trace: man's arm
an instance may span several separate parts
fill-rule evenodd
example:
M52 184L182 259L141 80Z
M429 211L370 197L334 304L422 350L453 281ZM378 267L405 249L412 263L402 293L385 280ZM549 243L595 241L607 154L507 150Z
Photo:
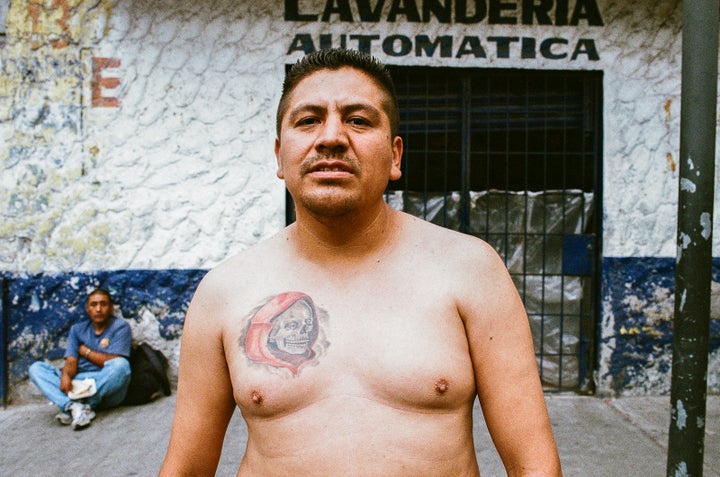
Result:
M97 366L103 367L107 361L120 357L130 358L132 343L132 331L129 325L125 321L120 318L114 318L110 332L109 338L110 346L103 351L89 347L84 343L78 343L77 355L83 357Z
M102 351L93 350L88 347L83 343L78 348L78 354L94 364L103 367L106 361L116 358L122 355L116 354L111 354L100 352Z
M225 433L235 407L230 379L222 343L222 332L218 318L222 313L212 297L211 285L206 277L198 289L189 307L183 329L176 405L169 447L159 476L214 475L220 456Z
M64 365L61 371L60 384L60 390L66 394L70 392L72 388L72 380L77 373L78 359L71 356L66 357Z
M506 469L508 476L561 476L560 462L547 411L534 353L532 338L526 313L516 289L502 261L489 245L483 244L479 254L471 265L469 286L464 286L459 305L459 310L464 321L474 368L477 392L490 434Z
M61 371L60 384L60 390L66 394L70 392L72 388L72 380L77 373L79 359L76 353L79 345L79 340L77 334L77 326L73 324L68 334L65 356L65 362Z

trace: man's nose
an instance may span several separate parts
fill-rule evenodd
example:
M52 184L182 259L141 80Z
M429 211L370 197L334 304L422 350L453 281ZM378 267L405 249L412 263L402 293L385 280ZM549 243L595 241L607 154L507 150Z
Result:
M344 152L348 147L348 139L343 120L339 116L329 115L324 122L320 130L317 138L315 147L319 152L328 153Z

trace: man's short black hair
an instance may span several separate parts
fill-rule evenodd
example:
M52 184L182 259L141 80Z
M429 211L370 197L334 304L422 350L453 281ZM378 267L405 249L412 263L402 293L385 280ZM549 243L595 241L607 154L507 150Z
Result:
M90 292L87 296L87 301L89 302L90 297L96 294L101 294L105 296L109 300L110 304L114 304L112 297L108 291L102 288L96 288Z
M277 135L280 136L281 125L282 119L287 111L288 105L288 98L299 82L308 76L318 71L325 70L335 70L345 67L350 67L360 70L374 79L378 86L387 93L389 101L384 102L385 109L390 121L392 138L397 136L399 127L399 114L396 94L392 78L385 65L371 55L355 50L337 48L320 50L310 53L299 60L288 70L283 84L282 95L277 109L276 124Z

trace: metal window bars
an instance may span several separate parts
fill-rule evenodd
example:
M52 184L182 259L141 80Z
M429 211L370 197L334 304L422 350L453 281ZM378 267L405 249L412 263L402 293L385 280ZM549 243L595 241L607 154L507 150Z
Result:
M561 390L592 391L592 371L597 312L600 202L601 128L601 72L586 71L487 70L413 67L392 67L401 113L401 134L405 144L402 179L390 184L385 197L392 206L446 227L479 236L489 242L503 258L527 308L542 380L547 391Z

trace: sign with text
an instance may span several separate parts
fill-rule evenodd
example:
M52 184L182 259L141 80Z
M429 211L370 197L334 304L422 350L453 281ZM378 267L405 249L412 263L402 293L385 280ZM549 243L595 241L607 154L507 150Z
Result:
M306 54L316 50L334 47L351 48L371 54L374 48L380 48L385 55L393 57L466 58L528 59L569 60L585 59L596 62L601 58L594 38L568 38L557 35L557 27L601 27L605 24L596 0L374 0L327 0L322 8L317 7L318 3L307 0L284 0L284 21L301 24L306 27L311 23L348 25L348 30L354 25L363 26L364 34L348 31L340 34L326 32L314 33L298 31L290 41L287 50L288 55L298 52ZM420 32L414 35L396 33L386 34L369 34L365 31L373 24L386 23L392 25L431 24L460 25L465 33L457 35L450 34L432 35ZM473 30L495 25L526 27L521 31L543 31L537 27L548 27L548 35L540 38L526 34L510 35L469 35Z

